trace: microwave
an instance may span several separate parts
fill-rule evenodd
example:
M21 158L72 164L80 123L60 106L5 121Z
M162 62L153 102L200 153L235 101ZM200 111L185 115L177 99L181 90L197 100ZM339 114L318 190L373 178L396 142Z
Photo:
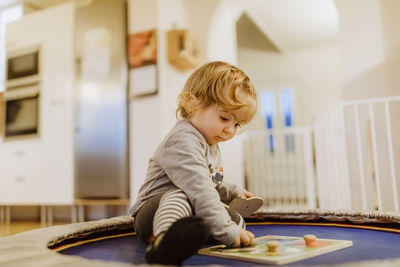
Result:
M40 91L38 86L25 87L25 88L12 91L5 91L3 98L3 112L4 116L3 120L3 134L4 138L36 136L39 134L39 118L40 96Z
M6 64L6 85L7 89L11 89L29 85L36 84L40 82L40 46L31 46L23 49L11 51L7 51Z

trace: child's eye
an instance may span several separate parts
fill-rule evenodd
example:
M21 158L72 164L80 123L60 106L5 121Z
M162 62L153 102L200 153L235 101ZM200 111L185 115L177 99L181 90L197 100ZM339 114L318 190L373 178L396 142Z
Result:
M223 116L220 117L222 121L228 121L229 119L225 117L221 117Z
M235 126L235 128L241 128L241 125L238 123L236 123Z

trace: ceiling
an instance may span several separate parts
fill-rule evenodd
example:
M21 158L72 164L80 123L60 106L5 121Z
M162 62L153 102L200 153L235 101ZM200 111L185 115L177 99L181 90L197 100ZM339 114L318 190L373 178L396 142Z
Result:
M255 23L262 33L281 51L289 51L296 50L329 42L335 39L338 33L339 19L337 10L333 0L243 0L249 12L249 16ZM72 0L1 0L0 8L8 6L22 1L36 8L45 8ZM96 0L74 0L80 5L86 5Z
M296 50L329 42L333 40L337 37L339 29L339 15L333 0L247 0L248 5L247 7L250 13L257 18L257 25L264 33L280 50L285 51Z
M236 24L237 40L237 46L241 48L245 48L253 50L260 50L267 51L280 52L280 50L272 41L267 35L263 33L260 29L249 16L248 14L244 13L239 19Z

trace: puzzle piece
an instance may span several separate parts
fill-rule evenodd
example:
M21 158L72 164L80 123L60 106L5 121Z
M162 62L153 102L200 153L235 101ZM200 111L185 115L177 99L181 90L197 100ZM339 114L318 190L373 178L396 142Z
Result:
M316 243L317 239L315 235L309 234L302 237L304 238L306 247L315 247L316 245Z
M253 214L256 211L262 206L263 202L262 198L256 197L246 198L242 197L238 197L233 200L229 205L231 208L235 210L245 218L249 218L254 217Z

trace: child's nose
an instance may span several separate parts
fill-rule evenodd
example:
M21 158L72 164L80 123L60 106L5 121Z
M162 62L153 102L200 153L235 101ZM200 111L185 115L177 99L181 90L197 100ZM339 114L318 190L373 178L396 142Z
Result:
M233 124L231 123L230 123L224 128L226 129L224 129L226 133L233 134L235 132L235 128Z

